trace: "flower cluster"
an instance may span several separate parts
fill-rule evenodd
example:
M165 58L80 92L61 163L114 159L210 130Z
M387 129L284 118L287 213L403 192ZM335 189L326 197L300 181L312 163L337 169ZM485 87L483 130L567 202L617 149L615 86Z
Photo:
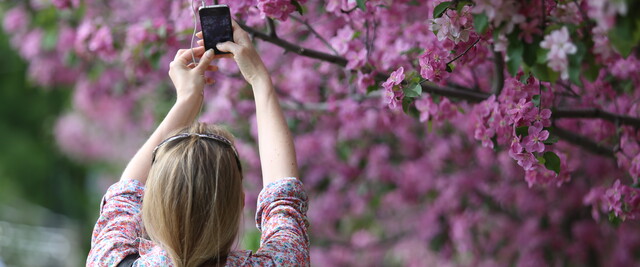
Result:
M400 105L401 107L404 94L402 88L400 85L405 77L404 72L404 68L400 66L400 68L393 72L391 74L387 81L385 81L382 85L385 91L384 96L386 104L392 109L396 109Z
M297 1L302 4L306 2L306 0L258 0L257 6L260 11L261 18L269 17L283 21L286 21L292 12L296 11L296 6L294 6L293 1Z
M561 77L565 80L569 78L568 67L568 55L577 53L577 49L575 45L571 43L568 28L564 27L559 30L552 31L549 35L545 36L544 40L540 44L541 48L549 49L547 56L548 64L550 68L561 73Z
M607 189L603 197L609 211L622 220L640 218L640 189L635 188L620 184L622 183L617 179L611 188Z

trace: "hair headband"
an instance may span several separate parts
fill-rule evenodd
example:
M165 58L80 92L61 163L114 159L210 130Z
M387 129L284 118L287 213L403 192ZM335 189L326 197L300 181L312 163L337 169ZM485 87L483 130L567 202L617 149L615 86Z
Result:
M210 134L188 133L182 133L177 135L170 137L162 141L159 145L155 147L152 153L152 165L155 161L156 153L158 149L167 143L172 141L189 137L194 136L207 139L216 141L224 144L230 147L234 154L238 168L242 173L242 168L237 151L231 142L226 138L222 136L214 134Z

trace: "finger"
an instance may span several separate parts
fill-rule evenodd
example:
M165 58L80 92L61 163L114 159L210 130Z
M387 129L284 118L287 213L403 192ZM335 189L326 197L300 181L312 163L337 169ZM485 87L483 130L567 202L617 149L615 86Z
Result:
M188 64L190 59L192 59L192 53L190 52L183 52L182 54L176 57L175 61L176 61L184 65L186 65ZM204 52L204 47L197 47L192 49L193 53L193 56L198 57L202 56L202 55Z
M175 60L182 54L189 49L180 49L176 52L176 56L174 57L174 61Z
M214 53L213 49L211 49L207 51L201 59L197 66L194 69L201 73L204 73L206 69L207 69L211 62L214 58L215 53Z
M197 65L196 64L192 62L193 63L190 63L186 66L190 69L192 69L196 67Z
M250 39L248 35L240 26L236 21L232 19L233 37L235 42L242 45L251 45L251 43Z
M204 46L204 40L198 40L197 43L199 46Z
M217 44L217 46L215 47L219 48L217 49L223 52L230 52L235 55L239 53L242 48L240 45L233 42L228 41L226 42Z
M196 33L196 37L200 38L201 40L203 38L203 34L201 30L200 32L198 32Z

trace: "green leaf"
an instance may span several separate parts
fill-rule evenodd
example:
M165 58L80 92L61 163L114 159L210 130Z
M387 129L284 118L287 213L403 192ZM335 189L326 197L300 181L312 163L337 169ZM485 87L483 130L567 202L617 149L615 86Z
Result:
M549 145L557 143L559 141L559 137L555 135L549 135L549 137L544 141L542 142L545 144Z
M487 31L488 27L488 18L486 14L482 13L478 14L473 14L473 19L474 27L477 32L481 34L483 34Z
M534 76L535 77L542 81L552 82L552 83L556 81L559 77L559 73L556 72L551 69L545 64L535 64L531 69L532 72Z
M300 15L304 15L305 11L304 6L300 4L301 3L296 0L291 0L291 3L295 6L297 11Z
M371 92L379 90L379 86L377 85L370 85L372 86L368 86L367 89L367 94L371 93Z
M582 87L582 83L580 79L581 71L582 66L584 57L586 52L586 46L582 43L576 43L577 51L573 54L568 56L569 62L569 77L572 83Z
M455 70L455 65L453 63L449 63L448 65L447 63L446 70L446 71L450 73L453 72L454 68Z
M608 34L609 39L614 48L625 58L629 56L633 48L637 42L633 39L635 25L632 16L618 16L615 27L610 30Z
M560 171L560 165L561 167L560 159L554 152L548 151L549 152L545 152L543 156L545 160L544 166L549 170L551 170L555 172L555 173L559 175Z
M543 165L544 165L546 161L543 156L537 156L536 158L538 162L539 163Z
M409 114L409 110L413 102L413 98L405 97L402 101L402 107L405 114Z
M357 5L361 10L366 11L366 0L356 0Z
M524 48L523 44L518 38L519 31L515 30L508 36L509 43L507 49L508 61L506 62L508 70L511 76L515 76L520 68L522 63Z
M420 96L422 92L422 87L419 82L415 84L411 84L403 89L404 95L406 99L406 97L415 98Z
M534 95L532 98L532 102L534 103L535 107L539 107L540 105L540 95Z
M448 1L447 1L439 4L435 7L433 13L433 19L441 17L447 9L448 9L452 2Z
M521 126L516 128L516 135L521 137L523 138L527 136L528 136L528 130L529 126Z
M421 54L424 50L424 49L419 47L415 47L401 52L400 55L415 54L413 53Z
M620 225L623 221L623 220L619 218L619 217L615 215L614 211L611 211L608 216L609 221L616 227Z
M536 63L538 56L537 56L540 39L539 37L535 37L532 43L523 43L524 48L523 53L523 59L524 63L528 66L532 66Z

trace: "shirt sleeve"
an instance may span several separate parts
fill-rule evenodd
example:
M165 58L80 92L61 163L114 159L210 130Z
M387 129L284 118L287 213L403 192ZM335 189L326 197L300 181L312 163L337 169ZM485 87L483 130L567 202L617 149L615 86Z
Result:
M258 198L258 207L256 215L256 223L258 228L261 232L261 246L254 256L261 258L274 265L281 266L310 266L308 229L309 225L306 213L308 208L308 200L302 184L297 178L286 178L274 182L266 186L261 192Z
M91 249L88 256L86 266L113 266L117 264L128 255L137 253L138 239L141 235L141 205L144 192L144 187L142 183L137 180L130 179L118 182L112 185L108 190L102 200L100 207L100 214L92 234Z

